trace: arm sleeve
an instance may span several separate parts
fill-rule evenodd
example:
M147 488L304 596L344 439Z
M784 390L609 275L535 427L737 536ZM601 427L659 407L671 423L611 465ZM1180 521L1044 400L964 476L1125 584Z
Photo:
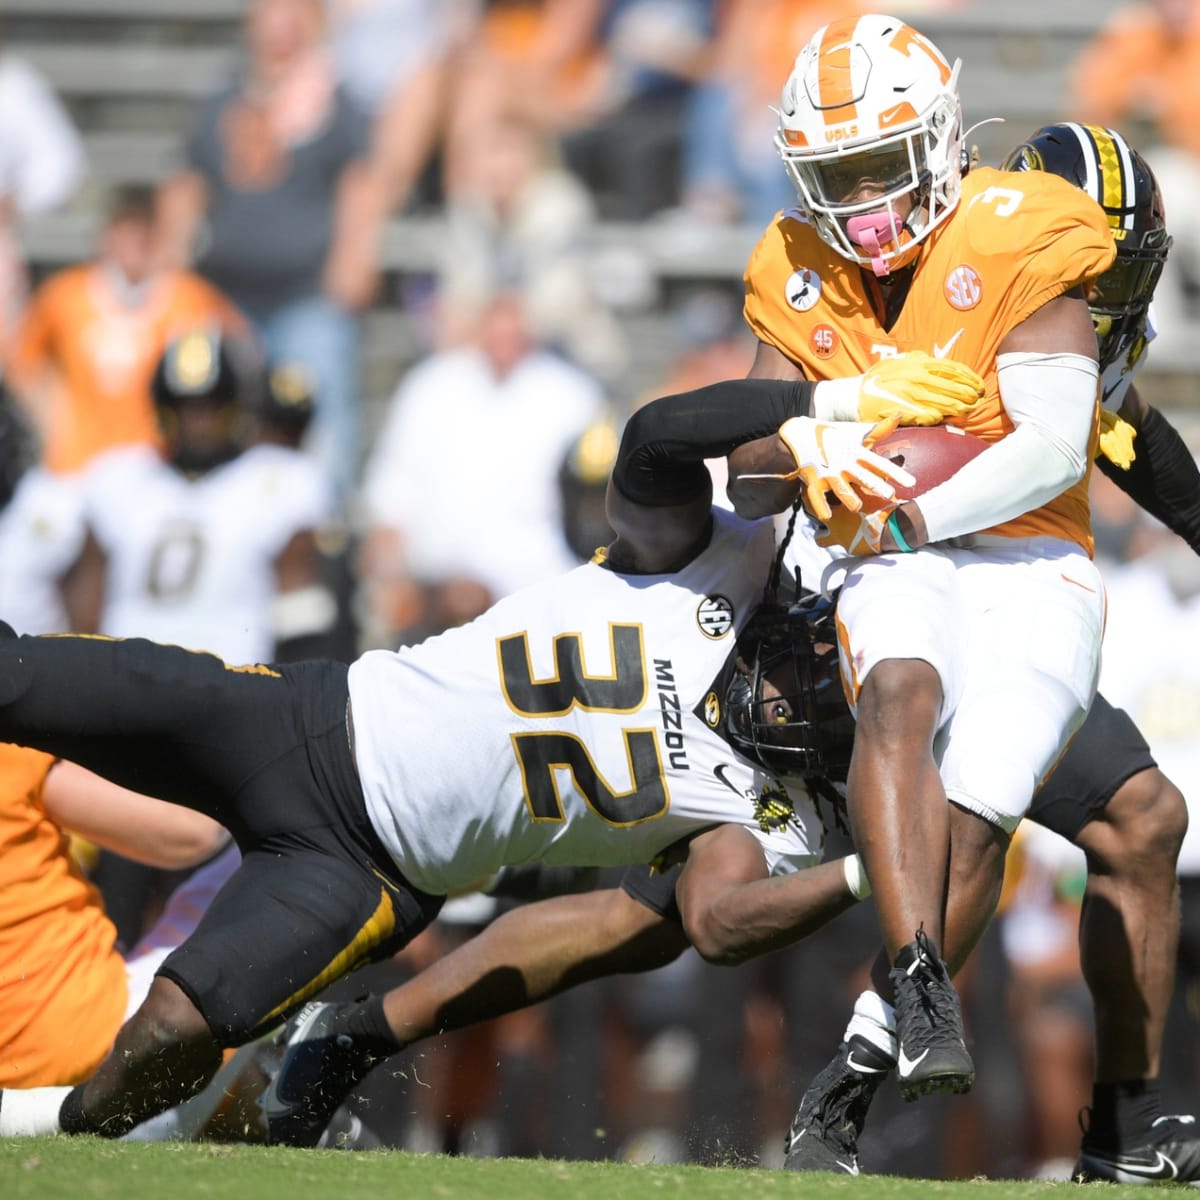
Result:
M1016 429L961 468L953 477L916 499L926 524L928 539L931 543L994 526L1043 505L1080 479L1086 471L1096 400L1098 369L1094 360L1075 354L1007 353L997 358L1001 400Z
M1200 470L1178 431L1152 406L1148 405L1137 432L1135 457L1128 471L1119 468L1100 455L1095 463L1104 474L1148 512L1185 540L1196 553L1200 554Z
M742 443L774 434L787 419L808 414L813 384L803 381L745 379L722 382L696 390L660 398L635 412L626 425L613 475L613 484L622 495L637 504L652 507L680 505L699 497L711 484L704 460L723 457Z

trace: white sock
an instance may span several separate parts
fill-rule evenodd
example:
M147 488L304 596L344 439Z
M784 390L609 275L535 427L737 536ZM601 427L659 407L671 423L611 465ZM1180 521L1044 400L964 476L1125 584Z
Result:
M853 1035L858 1035L892 1058L896 1057L898 1048L894 1007L873 991L867 989L856 1000L853 1014L846 1028L843 1040L848 1040Z
M6 1089L0 1092L0 1137L24 1137L53 1135L61 1132L58 1116L62 1102L73 1088L66 1086L23 1089Z

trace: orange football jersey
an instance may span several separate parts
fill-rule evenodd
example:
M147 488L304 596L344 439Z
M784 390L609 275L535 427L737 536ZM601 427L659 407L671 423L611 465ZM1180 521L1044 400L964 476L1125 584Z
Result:
M862 374L883 356L918 349L972 366L986 380L986 396L970 413L951 422L991 442L1001 439L1014 429L1000 401L996 367L997 350L1007 334L1046 302L1103 273L1117 253L1104 212L1088 195L1060 178L1043 172L1011 173L978 167L964 178L958 210L923 243L908 296L890 330L881 322L882 294L874 278L827 246L804 216L793 210L779 215L752 253L745 274L745 319L760 340L780 350L814 381ZM1092 552L1086 478L1047 504L988 531L1008 537L1049 535L1074 541Z
M89 1076L107 1052L122 1021L127 1001L125 965L115 948L116 930L106 915L98 892L84 877L69 853L67 837L42 809L43 786L55 758L37 751L0 743L0 1088L74 1083Z
M237 334L246 330L245 321L226 297L197 275L183 271L158 277L135 304L119 296L103 269L85 264L59 272L37 290L17 334L9 370L18 387L30 384L48 367L60 383L45 434L43 460L48 468L59 473L77 470L100 451L114 446L158 442L158 427L150 390L153 371L168 341L191 328L214 325Z

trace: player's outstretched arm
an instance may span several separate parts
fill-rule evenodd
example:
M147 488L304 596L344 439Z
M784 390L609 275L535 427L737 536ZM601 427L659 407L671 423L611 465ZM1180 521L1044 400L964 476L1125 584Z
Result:
M826 506L825 493L834 491L844 504L858 505L857 491L889 500L894 494L893 483L912 483L906 471L868 449L871 436L880 426L825 424L805 415L824 383L751 379L726 381L690 392L659 398L636 412L627 423L608 491L608 518L618 538L610 550L610 561L621 570L655 573L677 570L695 556L708 537L713 486L704 460L727 456L735 447L786 428L785 441L790 450L788 474L799 477L814 511Z
M693 838L675 891L685 930L693 946L707 961L730 966L798 942L859 901L870 891L856 863L850 873L845 859L834 860L787 875L768 876L760 845L742 826L723 825ZM854 892L848 881L853 876L860 890Z
M1122 469L1102 455L1097 456L1096 463L1100 470L1144 509L1185 540L1196 553L1200 554L1200 469L1182 437L1160 412L1145 401L1135 386L1131 385L1122 404L1120 416L1136 430L1135 453L1128 469Z

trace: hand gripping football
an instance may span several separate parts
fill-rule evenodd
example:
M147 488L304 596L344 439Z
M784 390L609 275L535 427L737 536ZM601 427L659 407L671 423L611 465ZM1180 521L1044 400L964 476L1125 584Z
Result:
M861 539L863 519L878 511L892 508L905 501L915 499L948 479L986 448L988 443L981 438L951 426L937 425L918 427L900 427L878 441L873 448L876 452L909 471L917 481L911 486L895 486L895 500L888 502L865 498L861 513L852 513L834 501L832 515L827 521L820 522L821 528L816 540L823 546L851 547Z

